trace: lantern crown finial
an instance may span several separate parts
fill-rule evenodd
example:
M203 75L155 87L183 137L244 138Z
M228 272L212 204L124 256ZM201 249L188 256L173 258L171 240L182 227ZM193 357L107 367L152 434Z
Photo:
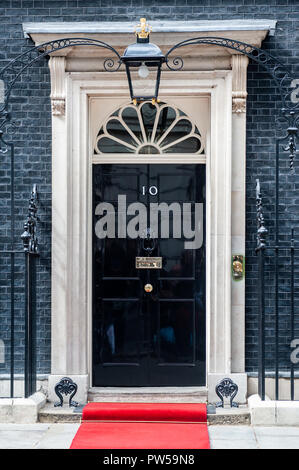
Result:
M141 18L139 23L134 30L137 37L136 43L128 45L120 61L125 64L131 98L133 103L137 104L137 102L149 100L157 100L162 65L165 61L165 57L160 48L149 41L149 37L151 29L145 18Z
M148 38L150 33L152 30L151 26L146 22L146 18L140 18L140 22L135 28L135 33L138 39L146 39Z

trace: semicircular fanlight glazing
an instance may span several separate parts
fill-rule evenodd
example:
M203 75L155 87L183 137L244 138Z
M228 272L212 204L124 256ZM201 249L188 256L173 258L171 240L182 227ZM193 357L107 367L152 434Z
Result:
M124 106L112 114L101 127L97 135L94 150L96 154L119 153L152 154L199 154L204 152L204 146L203 137L196 126L186 114L174 106L163 103L153 103L148 100L136 106L132 104Z

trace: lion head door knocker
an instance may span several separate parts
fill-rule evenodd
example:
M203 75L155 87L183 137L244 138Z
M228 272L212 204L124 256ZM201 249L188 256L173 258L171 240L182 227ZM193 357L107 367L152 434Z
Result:
M233 407L239 407L238 403L234 402L233 400L237 394L238 392L238 388L237 384L233 382L230 378L225 378L222 380L216 385L215 390L217 395L221 400L221 402L216 403L216 407L224 407L224 397L226 398L230 397L230 406Z
M65 395L65 396L70 394L69 403L69 407L76 407L80 404L77 402L72 400L77 391L78 386L77 385L73 380L68 377L63 377L55 386L54 390L60 401L54 403L54 407L62 407L63 405L63 396L61 395Z

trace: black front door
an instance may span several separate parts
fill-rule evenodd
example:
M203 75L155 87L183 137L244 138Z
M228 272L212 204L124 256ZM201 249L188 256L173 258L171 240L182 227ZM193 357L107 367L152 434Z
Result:
M183 230L179 234L179 227L183 220L183 208L189 205L193 225L195 202L203 204L203 214L205 214L205 165L185 164L106 164L93 166L93 215L94 219L93 240L93 386L174 386L205 385L205 237L199 249L185 249L187 239ZM150 220L149 211L152 203L164 204L170 208L173 202L178 203L170 210L162 209L157 234L150 225L146 227L144 235L134 238L130 235L129 224L134 222L134 211L127 209L136 201L143 204ZM160 269L136 268L136 257L158 258L162 263ZM115 234L111 238L99 236L97 222L110 212L114 213L105 226L101 221L101 228L111 228L115 222ZM160 222L169 216L169 236L160 233ZM107 210L100 212L99 205L104 202L110 204ZM203 215L202 227L205 234L205 216ZM125 219L127 224L127 234L122 224Z

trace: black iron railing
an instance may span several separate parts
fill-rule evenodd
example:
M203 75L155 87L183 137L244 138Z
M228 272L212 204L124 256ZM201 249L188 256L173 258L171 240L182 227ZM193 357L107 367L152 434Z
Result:
M275 386L274 398L278 400L283 398L280 390L280 378L289 379L289 394L284 390L283 399L295 400L299 398L295 396L295 380L299 375L299 347L298 354L294 354L293 347L299 346L299 305L295 298L298 293L298 274L295 261L296 257L299 253L299 246L295 243L296 233L294 227L289 228L289 233L280 238L278 229L279 209L278 194L276 201L276 224L274 243L267 243L268 231L266 227L263 213L261 189L259 179L256 184L257 224L257 246L256 250L258 261L258 393L263 401L267 394L266 377L274 378Z
M24 224L24 231L21 236L23 243L24 249L15 249L14 242L15 225L14 210L11 211L11 246L6 250L1 250L1 258L6 266L5 274L11 279L7 282L7 288L10 293L9 298L8 309L10 313L10 334L8 344L9 348L4 348L4 353L7 352L10 359L8 369L4 369L4 377L9 377L9 391L8 395L12 398L16 396L23 396L28 397L36 391L36 303L35 299L36 293L36 259L38 255L38 242L36 234L37 214L37 190L36 185L33 185L28 208L28 215ZM22 393L19 387L17 393L15 385L16 378L23 380L24 384ZM16 332L16 316L18 316L18 328ZM14 204L14 194L11 194L11 200ZM20 351L16 350L22 348L21 360L20 357ZM18 267L16 270L16 263ZM20 273L22 277L20 280Z
M25 366L24 370L25 382L25 397L29 396L36 391L36 257L39 256L38 249L38 241L36 232L37 218L37 189L34 184L30 199L27 218L24 224L24 231L21 237L24 246L25 258Z

